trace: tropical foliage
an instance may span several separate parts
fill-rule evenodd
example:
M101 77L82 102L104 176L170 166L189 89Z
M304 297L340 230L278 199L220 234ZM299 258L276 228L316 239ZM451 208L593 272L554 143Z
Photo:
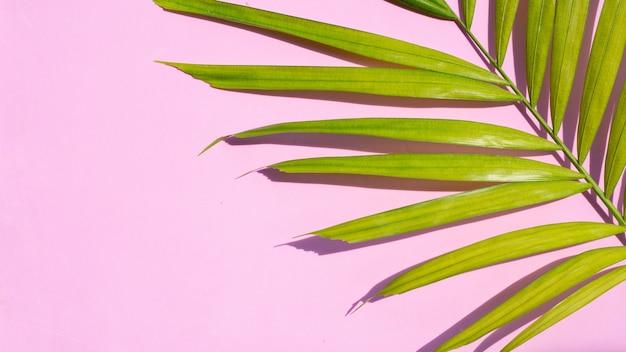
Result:
M357 30L218 1L206 0L154 0L166 10L222 20L281 33L394 65L387 67L330 67L209 65L163 62L217 88L232 89L288 91L333 91L414 98L484 101L519 105L535 118L547 135L547 139L503 126L457 120L424 118L358 118L284 123L262 127L219 138L206 149L225 139L239 139L288 133L305 133L370 136L400 140L427 142L496 149L501 151L469 154L384 154L362 156L311 158L281 162L266 167L286 173L330 173L448 181L488 182L486 186L375 214L316 231L310 234L354 243L375 240L553 201L585 192L597 198L610 215L608 222L575 222L553 223L502 234L433 258L398 275L369 299L398 294L479 268L620 234L625 231L623 203L616 192L626 164L626 88L618 76L626 41L626 1L610 0L603 1L590 52L583 62L587 62L580 105L576 148L568 147L559 135L566 113L582 52L581 47L588 23L589 0L496 0L493 22L493 56L471 31L475 0L461 0L462 16L456 15L444 0L392 0L408 10L456 23L490 65L488 70L447 54L411 43ZM626 279L626 265L615 265L626 259L626 247L616 246L584 251L559 263L491 311L441 345L438 350L451 350L472 342L558 297L560 301L513 339L503 350L511 350L574 312ZM520 6L527 6L526 76L529 94L523 93L503 69L510 37ZM595 179L584 166L604 117L611 119L603 179ZM558 152L572 168L508 155L506 149ZM550 116L543 116L536 108L545 78L549 72ZM610 104L612 95L619 96L617 104Z

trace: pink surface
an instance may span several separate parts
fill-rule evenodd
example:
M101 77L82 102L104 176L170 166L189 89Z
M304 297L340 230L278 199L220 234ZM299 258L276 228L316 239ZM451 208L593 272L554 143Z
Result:
M152 60L238 64L352 65L356 64L238 28L164 12L150 1L0 1L0 166L0 351L429 351L465 321L467 315L518 280L557 259L579 251L579 247L473 272L409 293L372 303L349 317L346 312L382 280L414 264L478 239L526 226L557 220L599 220L598 216L582 196L498 218L486 218L375 245L351 246L315 239L292 240L294 236L357 217L435 197L443 192L419 192L419 183L395 183L382 190L379 183L368 179L352 179L364 187L342 187L346 179L306 179L310 183L272 182L258 172L236 180L239 175L263 165L292 158L398 150L408 145L376 142L357 151L328 148L337 144L355 146L340 139L310 140L311 148L272 144L234 146L223 143L201 157L195 155L215 137L266 124L292 120L376 116L458 117L496 123L533 131L513 106L473 109L481 104L436 103L339 95L297 95L293 97L226 92L209 87ZM420 43L481 63L474 51L453 24L417 16L383 1L293 1L247 0L248 5L359 28ZM626 349L621 330L626 322L623 306L624 284L520 349L526 351L617 351ZM498 333L461 350L496 350L512 337ZM475 22L476 33L486 41L487 2L479 2ZM610 238L587 246L619 245L618 239ZM509 52L509 65L518 53ZM335 97L331 102L318 97Z

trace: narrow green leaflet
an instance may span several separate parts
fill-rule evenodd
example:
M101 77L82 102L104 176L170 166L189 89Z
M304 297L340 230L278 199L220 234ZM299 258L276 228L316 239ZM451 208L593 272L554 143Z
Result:
M480 216L542 203L567 197L585 191L591 187L587 184L570 181L550 181L548 182L532 182L504 184L456 194L435 199L365 217L340 224L318 231L310 232L322 237L350 242L359 242L378 239L434 227Z
M530 101L533 106L537 104L544 79L552 35L555 15L556 0L529 0L528 5L528 17L526 41L526 71Z
M237 138L247 138L285 133L315 133L370 136L401 140L451 144L493 148L529 150L543 150L547 151L560 150L559 146L542 138L515 129L488 124L469 121L419 118L355 118L351 119L344 119L292 122L270 125L230 135ZM226 136L219 138L209 145L203 152L219 142L231 136Z
M611 265L626 259L626 247L609 247L587 251L573 257L549 271L518 292L461 332L447 341L436 350L439 351L448 351L473 342L491 331L500 327L518 318L545 303Z
M218 1L206 0L191 1L187 0L153 0L160 6L169 10L201 15L248 25L287 34L347 51L366 57L397 64L456 75L499 84L508 84L504 80L487 70L451 55L403 41L353 29L257 9Z
M501 67L504 61L508 46L519 2L519 0L496 0L496 8L495 29L494 27L495 35L496 63Z
M462 3L462 8L465 25L466 24L467 29L471 28L472 23L475 10L476 0L463 0Z
M590 150L608 103L626 43L626 0L605 0L596 31L592 47L583 90L579 122L577 143L579 160L584 161Z
M624 228L619 226L601 223L583 222L572 222L540 226L511 232L493 237L441 255L415 267L397 277L378 292L375 296L386 296L403 293L465 272L523 257L595 240L624 232Z
M613 119L610 133L605 166L604 180L605 184L605 194L609 197L612 195L626 164L626 82L625 82L619 99Z
M550 107L554 132L559 132L565 114L573 84L578 62L580 50L583 39L589 4L589 0L559 0L556 4L556 11L554 29L550 70Z
M581 179L583 175L566 168L545 163L516 157L492 155L470 154L384 154L380 155L333 157L325 157L294 160L282 162L268 166L268 168L276 169L286 173L328 173L378 176L451 181L496 182L517 182L574 180Z
M444 0L392 0L392 2L398 3L403 5L408 8L431 16L449 20L456 20L457 18L456 14L454 13Z
M495 85L471 79L435 72L421 70L388 68L338 67L269 66L204 65L177 63L165 63L208 83L215 88L249 90L264 90L295 91L299 90L314 91L337 91L403 97L441 99L493 101L491 102L511 102L518 101L519 97Z
M517 336L501 350L504 352L510 351L577 311L614 287L626 280L626 266L621 266L603 275L589 283L566 298L530 325Z

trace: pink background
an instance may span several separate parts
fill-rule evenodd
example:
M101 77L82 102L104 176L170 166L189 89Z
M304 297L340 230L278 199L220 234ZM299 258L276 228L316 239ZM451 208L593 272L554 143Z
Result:
M293 240L294 236L354 218L439 196L453 190L423 191L419 182L399 181L385 185L369 178L304 178L305 184L294 183L301 178L270 180L258 172L236 180L240 174L271 163L294 158L414 149L415 145L377 141L358 147L353 139L309 138L304 141L314 147L291 146L287 138L247 146L220 144L200 158L195 155L214 138L261 125L296 120L378 116L463 118L503 124L532 132L532 127L513 106L483 108L483 104L446 103L333 94L259 95L216 90L152 60L236 64L353 65L360 64L227 25L164 12L150 1L59 1L9 0L0 2L0 314L0 351L429 351L467 321L466 316L518 280L557 259L595 246L620 245L616 238L473 272L371 304L346 317L351 306L386 278L414 264L479 239L524 227L555 221L600 219L582 196L496 218L486 218L373 245L352 246L312 238ZM248 5L380 33L436 48L482 64L475 52L453 24L412 14L384 1L322 1L247 0ZM520 349L524 351L624 351L624 284ZM497 350L511 338L510 329L461 350ZM474 32L487 42L488 2L478 2ZM523 32L520 26L506 65L509 71L519 53ZM552 161L552 156L532 156L537 159ZM572 142L571 128L564 138ZM342 182L363 187L343 187Z

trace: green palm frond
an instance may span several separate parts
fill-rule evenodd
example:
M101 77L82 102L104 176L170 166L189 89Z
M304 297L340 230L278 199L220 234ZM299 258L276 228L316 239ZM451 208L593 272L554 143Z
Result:
M480 51L483 59L492 65L486 69L445 53L404 41L353 29L214 0L153 0L164 9L270 30L393 65L385 67L240 66L163 62L219 89L263 91L329 91L423 99L466 100L486 102L490 104L517 104L536 119L548 139L503 126L451 119L379 117L290 122L265 126L218 138L201 152L229 138L242 139L281 134L321 134L362 136L470 147L465 154L421 154L411 153L309 158L285 161L264 166L284 173L307 174L342 174L427 180L474 182L478 188L463 191L348 221L307 234L354 243L381 239L450 224L486 215L490 216L558 200L585 192L597 198L611 216L607 222L562 222L520 229L491 237L433 258L403 272L365 300L399 294L480 268L560 249L623 233L626 228L623 213L612 199L626 168L626 83L617 79L626 42L626 0L604 0L596 30L586 34L590 1L586 0L495 0L493 56L470 30L476 5L476 0L461 1L463 20L442 0L401 0L391 1L408 10L455 23ZM441 345L438 350L445 351L468 344L555 299L561 300L511 341L504 350L516 348L625 280L626 268L606 269L626 259L626 247L603 247L581 253L564 261L520 290ZM528 96L511 80L503 65L516 19L526 12L526 61L514 63L525 69L528 88ZM607 144L604 162L604 179L593 178L584 163L594 143L601 143L596 135L605 115L612 120ZM571 107L573 85L577 78L584 83L577 127L576 153L560 137L561 126L575 123L564 117ZM509 149L559 154L572 168L507 154ZM548 75L550 82L550 111L547 117L536 109L540 97L549 94L542 86ZM580 46L587 34L594 38L587 58ZM620 95L615 108L610 102L611 97ZM584 70L580 70L580 62L589 62ZM527 11L519 12L520 6L528 6ZM576 72L585 72L584 76L576 78Z

